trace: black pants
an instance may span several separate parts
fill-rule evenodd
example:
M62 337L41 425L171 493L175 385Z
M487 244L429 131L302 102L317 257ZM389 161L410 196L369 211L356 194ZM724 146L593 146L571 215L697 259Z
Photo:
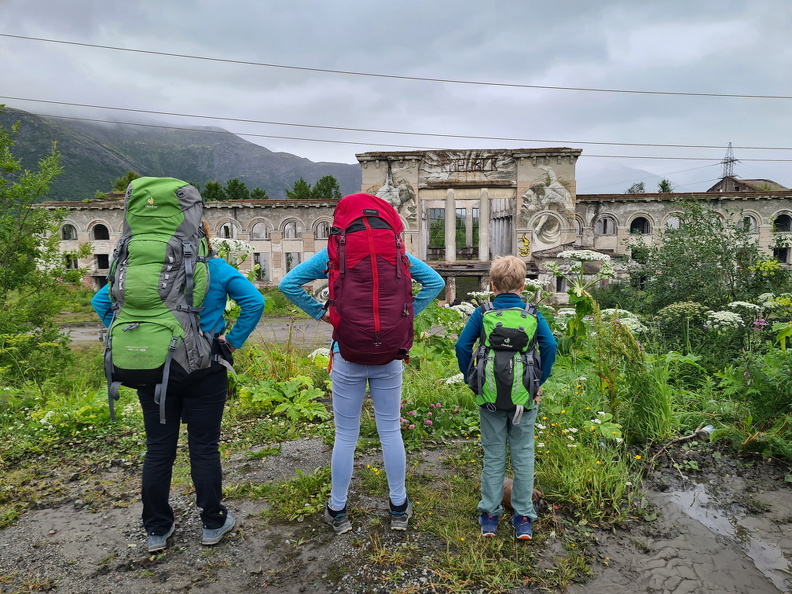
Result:
M215 529L224 525L227 510L222 504L222 472L219 449L220 428L228 389L227 369L216 362L209 371L195 373L168 387L166 401L166 424L161 424L159 405L155 403L153 389L143 388L137 391L143 410L147 449L143 466L142 483L143 523L148 534L165 534L174 522L174 514L169 502L169 493L181 422L187 424L188 444L192 479L195 489L197 506L201 508L201 517L204 528Z

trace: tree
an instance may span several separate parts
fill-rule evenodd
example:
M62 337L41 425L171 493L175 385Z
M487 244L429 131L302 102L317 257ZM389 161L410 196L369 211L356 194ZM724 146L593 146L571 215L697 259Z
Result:
M645 182L638 182L631 185L625 192L626 194L630 194L645 193Z
M673 193L674 188L670 180L666 179L662 179L658 184L658 193Z
M236 178L232 178L226 183L225 192L227 200L242 200L250 198L250 192L244 183Z
M35 171L24 170L19 159L15 158L12 151L19 128L18 122L9 131L0 126L0 378L11 383L30 381L40 382L58 372L69 359L68 337L62 333L54 318L60 311L67 286L64 280L69 276L64 257L60 250L60 227L66 212L36 207L36 202L48 193L51 183L62 171L59 154L54 142L50 153L40 158ZM76 255L84 255L85 249Z
M132 171L128 171L124 176L119 178L115 180L112 187L112 191L125 192L129 184L134 180L140 177L136 172Z
M308 183L301 177L300 179L296 181L291 191L286 189L287 198L291 199L309 199L313 198L310 184Z
M224 188L218 181L207 181L202 194L203 199L207 202L212 201L223 201L228 199Z
M697 201L678 201L677 206L681 211L679 229L667 228L661 233L660 242L646 253L642 238L631 239L628 243L629 248L637 247L645 256L645 265L636 267L631 274L640 276L647 296L647 304L653 312L676 302L693 301L710 308L718 308L732 301L750 298L754 273L752 269L760 257L757 241L742 223L742 217L722 217L707 205Z
M311 190L311 197L320 200L341 199L342 196L339 184L335 177L330 175L326 175L318 180Z
M259 187L255 187L250 193L250 198L258 200L268 200L269 197L266 191Z

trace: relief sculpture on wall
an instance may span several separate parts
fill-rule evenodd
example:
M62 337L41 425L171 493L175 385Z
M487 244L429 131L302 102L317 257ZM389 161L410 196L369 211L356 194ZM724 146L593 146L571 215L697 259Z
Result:
M376 190L375 195L385 200L391 204L405 221L408 228L413 229L416 225L416 197L412 186L404 180L394 183L390 164L389 162L386 183Z
M519 224L521 228L526 229L532 227L534 236L543 246L549 246L557 244L561 238L562 228L570 225L574 218L574 203L571 193L558 178L557 174L552 168L543 165L539 167L543 172L522 196L522 206L520 212Z

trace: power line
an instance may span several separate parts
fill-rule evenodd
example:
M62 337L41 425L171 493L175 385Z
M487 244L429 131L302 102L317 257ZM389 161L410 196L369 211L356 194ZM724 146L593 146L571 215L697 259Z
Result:
M193 132L224 134L243 137L266 138L335 144L343 144L363 146L370 146L419 150L454 150L441 147L432 147L412 145L404 145L369 142L323 139L261 134L255 133L233 132L225 130L218 130L194 128L118 121L55 115L46 115L42 117L119 125L124 125ZM584 157L600 158L662 160L703 161L721 162L721 158L693 157L675 157L644 155L624 155L592 154L586 153ZM740 161L770 162L792 162L792 159L744 159ZM690 169L696 169L709 166L704 165Z
M689 92L653 91L630 89L614 89L524 84L423 77L328 69L232 59L130 48L54 39L0 33L0 37L14 38L24 40L133 53L242 65L352 76L464 85L546 90L605 93L696 97L789 100L792 96Z
M482 140L504 142L613 146L653 148L721 149L722 145L695 145L644 143L625 143L590 141L533 139L504 137L414 132L306 124L216 116L138 109L58 101L7 96L0 95L0 98L20 101L115 111L189 118L226 121L231 122L308 128L325 130L398 135L469 140ZM734 148L745 150L792 150L792 147L761 147L739 146ZM279 136L261 135L261 137L278 138L288 138ZM104 121L85 118L71 118L89 121ZM255 134L244 134L248 136L259 136ZM144 125L140 124L127 123L131 125ZM355 144L369 144L367 143L351 143Z

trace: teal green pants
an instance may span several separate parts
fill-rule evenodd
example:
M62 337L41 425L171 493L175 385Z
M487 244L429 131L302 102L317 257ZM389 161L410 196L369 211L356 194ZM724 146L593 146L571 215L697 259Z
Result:
M534 428L538 407L534 406L531 410L525 410L520 423L516 425L512 424L513 412L491 411L479 406L481 439L484 455L483 468L481 476L481 500L478 505L479 513L501 516L504 510L502 503L504 491L503 484L505 476L507 457L507 449L514 475L511 499L511 503L516 515L525 516L535 520L537 515L532 502L534 479Z

